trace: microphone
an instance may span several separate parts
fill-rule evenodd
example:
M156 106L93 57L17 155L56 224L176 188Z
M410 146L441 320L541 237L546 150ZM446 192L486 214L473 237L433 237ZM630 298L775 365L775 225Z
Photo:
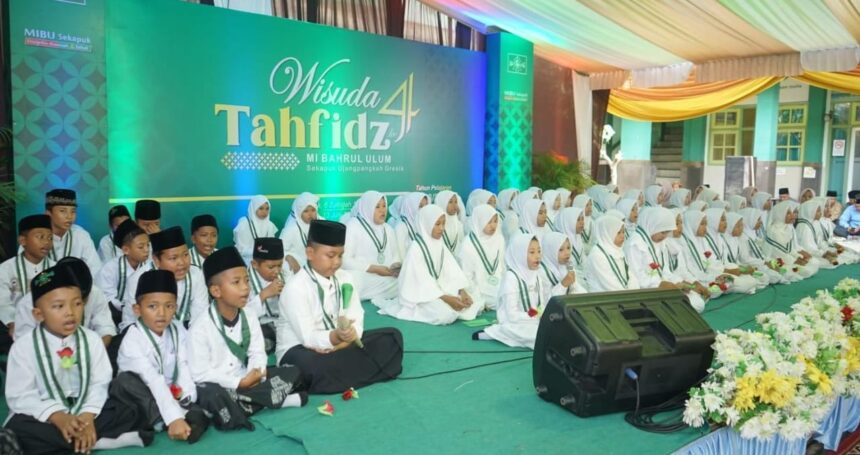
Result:
M343 301L343 309L345 310L349 308L354 288L351 283L345 283L341 285L341 290ZM338 329L343 330L350 328L353 323L345 316L343 315L338 317L337 324ZM357 336L353 343L359 348L364 349L363 341Z

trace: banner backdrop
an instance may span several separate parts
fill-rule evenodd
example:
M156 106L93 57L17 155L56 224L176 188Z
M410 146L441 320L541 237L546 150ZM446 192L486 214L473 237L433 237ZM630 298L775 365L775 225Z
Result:
M293 197L304 190L323 195L321 213L332 218L349 209L355 197L369 188L385 192L455 190L464 195L482 184L486 60L484 54L264 16L245 14L171 0L110 0L105 6L110 202L130 204L141 197L163 200L163 226L188 222L195 213L212 212L223 224L221 234L228 240L235 220L244 215L249 197L265 193L273 201L273 220L281 228Z

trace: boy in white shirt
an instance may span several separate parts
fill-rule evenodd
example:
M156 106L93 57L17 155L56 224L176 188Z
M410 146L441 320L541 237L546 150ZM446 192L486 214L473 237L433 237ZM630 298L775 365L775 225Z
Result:
M137 407L143 420L149 425L157 428L165 426L170 439L196 442L207 428L209 422L202 409L195 403L197 396L196 387L192 379L188 362L187 333L183 325L173 318L176 311L177 286L173 274L163 270L150 270L143 273L137 285L134 312L139 318L127 331L120 346L118 361L120 376L131 376L130 380L136 384Z
M92 450L149 445L152 441L152 431L143 431L135 410L121 404L124 397L114 396L108 397L108 390L111 385L111 369L103 344L97 334L78 325L85 307L75 275L67 266L59 265L42 272L31 281L31 288L35 305L33 313L39 325L30 335L20 338L14 345L9 355L8 376L5 392L11 417L4 426L15 433L25 453L44 453L67 452L88 453Z
M212 417L216 428L223 430L243 428L253 430L253 424L248 417L264 408L273 409L304 406L307 402L307 393L297 392L301 375L297 367L267 367L267 356L258 319L252 310L244 310L250 291L245 262L236 248L231 246L214 252L204 261L203 270L210 294L215 301L208 309L207 313L194 321L189 332L189 360L192 378L197 385L198 402Z
M57 261L63 257L72 256L77 257L85 261L92 271L98 271L101 267L101 261L98 256L92 239L89 233L81 227L75 224L77 213L77 204L75 191L67 189L54 189L46 193L45 205L47 215L51 218L53 241L49 256L52 260Z
M202 267L203 261L213 252L217 250L218 236L219 234L217 222L213 215L206 214L194 216L191 222L191 240L193 245L189 251L191 258L191 264L197 267Z
M130 214L126 206L122 205L118 205L110 208L108 216L109 220L109 233L103 236L100 240L98 246L98 254L103 264L112 259L119 257L123 254L120 248L115 245L114 240L114 234L117 228L121 223L130 218Z
M159 201L147 199L144 199L136 201L134 213L136 223L148 234L152 234L160 231L161 215L161 207Z
M396 378L402 370L403 342L401 333L397 329L387 328L364 331L363 310L349 273L340 269L343 259L346 229L342 223L322 220L312 220L308 231L307 264L288 280L279 300L280 315L277 324L277 344L276 357L281 365L294 365L299 368L310 393L342 393L346 390Z
M109 259L95 277L95 283L104 293L110 303L110 310L115 324L119 325L122 319L123 303L127 296L129 279L140 268L149 269L150 247L149 237L132 219L126 219L116 229L113 235L114 245L120 249L120 254L115 258Z
M257 314L260 322L267 353L272 353L275 348L275 322L279 315L278 301L285 282L282 270L284 263L284 254L283 243L280 239L271 237L255 238L251 264L248 270L251 292L247 306Z

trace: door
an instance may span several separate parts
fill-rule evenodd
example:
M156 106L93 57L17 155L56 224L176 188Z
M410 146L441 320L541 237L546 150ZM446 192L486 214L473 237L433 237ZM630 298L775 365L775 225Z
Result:
M847 142L847 147L846 160L848 164L846 171L846 184L843 195L850 191L860 188L860 127L856 127L852 129Z

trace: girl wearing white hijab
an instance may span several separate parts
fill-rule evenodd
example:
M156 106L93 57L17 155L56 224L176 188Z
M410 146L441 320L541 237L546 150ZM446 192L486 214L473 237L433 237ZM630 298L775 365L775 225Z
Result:
M798 247L809 253L813 256L813 260L818 263L820 268L831 269L836 267L839 263L837 252L831 250L829 244L825 241L821 227L820 221L822 210L822 203L813 199L800 204L799 214L795 228L798 243Z
M637 205L641 207L645 205L645 198L642 190L638 189L632 189L625 192L621 198L622 199L631 199L635 201Z
M708 207L707 203L700 201L696 200L698 201L693 201L688 205L687 210L688 211L693 211L704 212Z
M661 207L665 199L665 193L663 187L656 184L648 186L644 192L645 206L650 207Z
M710 189L706 187L707 188L703 188L696 199L703 202L708 203L718 199L719 195L715 191Z
M252 257L254 242L257 238L266 237L276 237L277 227L270 219L270 215L271 205L268 199L262 195L256 195L251 198L247 210L246 216L240 218L233 232L235 245L247 264L250 264Z
M762 214L762 221L763 225L761 229L758 233L759 237L764 238L770 211L772 207L772 195L768 193L759 191L754 194L751 199L751 206L756 209L760 210Z
M587 243L583 235L585 228L585 218L584 211L578 207L569 207L561 210L556 221L556 225L562 233L566 235L570 242L571 252L570 264L581 274L582 266L586 256Z
M506 270L499 288L499 302L497 312L497 323L473 335L473 339L493 339L513 347L523 347L533 349L542 312L551 297L550 291L542 282L539 276L541 249L538 239L531 234L517 234L512 239L505 253Z
M422 192L413 192L404 196L404 201L401 205L401 221L395 228L395 234L401 258L405 258L408 250L418 231L417 224L417 219L419 210L429 203L429 196Z
M831 198L816 198L822 205L822 215L819 221L820 231L824 242L834 251L839 255L839 260L840 264L853 264L860 261L860 255L854 251L848 250L836 242L836 237L832 234L835 227L832 216L832 211L837 211L842 207ZM836 214L837 220L841 213Z
M472 191L468 196L465 209L467 217L471 217L475 207L485 204L488 204L495 208L497 204L497 199L494 193L487 190L478 188Z
M572 192L565 188L556 188L559 193L561 201L561 206L560 210L564 208L570 207L572 203Z
M537 194L537 199L541 199L543 194L543 190L540 188L535 186L531 186L525 191L528 191Z
M389 217L387 223L394 229L400 221L400 212L402 204L404 200L404 193L395 197L394 201L390 204L388 208L389 212Z
M713 252L713 255L710 259L722 267L722 272L733 276L732 284L729 288L729 292L750 294L755 293L758 287L758 283L756 279L750 276L750 272L745 273L741 271L737 263L733 260L729 258L729 254L724 237L728 227L726 215L726 211L721 208L712 208L705 211L707 222L707 228L704 236L705 242L704 247Z
M396 318L436 325L450 324L458 319L473 320L481 308L475 304L467 291L469 284L455 258L443 242L442 237L447 220L454 217L446 217L443 209L432 203L419 210L418 223L418 235L407 253L399 278L397 298L376 302L380 307L380 313L392 316Z
M542 200L534 199L525 202L519 215L521 232L525 233L529 233L536 236L540 241L546 233L551 231L547 223L547 214L546 205Z
M586 194L591 198L593 205L593 212L591 216L596 220L604 212L614 207L614 202L609 206L604 207L602 204L607 196L610 194L602 185L594 185L586 190Z
M728 211L736 213L743 209L747 207L747 201L745 197L738 195L731 195L728 200Z
M682 262L687 268L688 275L701 284L708 287L712 299L720 296L730 288L731 277L724 273L724 268L721 261L717 258L705 239L708 227L707 218L704 212L696 211L688 211L683 213L683 226L681 254L683 258ZM721 283L728 289L724 292L718 285ZM712 287L712 283L717 284Z
M638 224L630 233L623 246L623 251L628 263L632 275L636 276L641 288L656 288L670 284L668 255L663 244L675 229L676 225L672 212L662 207L648 207L643 209L638 219Z
M498 214L492 206L483 204L473 208L472 214L469 219L470 230L459 251L459 258L462 269L470 285L469 292L479 309L487 308L495 309L497 302L498 290L505 268L504 260L505 246L505 241L501 231Z
M649 225L657 224L657 219L664 220L659 222L660 228L667 227L671 218L674 228L664 241L655 244L657 250L661 249L665 255L665 263L662 269L663 279L676 285L687 295L691 306L699 312L703 311L706 303L711 295L705 284L699 283L694 275L690 273L682 251L686 246L683 239L683 224L682 215L671 210L667 213L660 209L647 217L655 220L647 221ZM649 269L652 267L649 262Z
M676 209L682 211L686 210L691 202L691 193L689 189L682 188L673 192L669 200L669 209Z
M758 192L758 189L753 186L748 186L743 189L741 193L741 196L745 198L748 206L752 203L752 199L754 195Z
M808 278L818 272L818 265L811 261L811 255L800 249L797 245L794 226L795 216L792 201L783 201L773 207L768 218L765 237L762 247L764 255L775 259L779 258L783 260L786 268L796 273L803 278Z
M740 210L739 215L743 217L743 222L744 226L742 234L737 238L738 244L738 263L747 266L755 267L757 271L767 276L769 284L786 283L799 280L799 276L787 270L785 275L771 267L771 258L765 256L762 250L762 242L757 233L762 227L761 211L751 207Z
M640 206L638 205L636 200L630 199L621 199L614 208L623 214L625 223L625 239L632 235L636 228L639 214Z
M347 222L343 259L343 268L351 272L356 290L361 300L387 299L394 298L397 293L397 277L400 271L401 258L394 231L385 221L388 210L385 195L376 191L367 191L359 198L357 215Z
M813 199L816 197L816 193L813 189L809 188L805 188L800 194L798 199L799 203L803 204L803 203Z
M574 198L573 207L577 207L583 209L584 225L582 233L583 239L586 246L586 253L590 250L593 216L592 218L593 208L593 202L590 196L581 193Z
M640 287L636 276L630 272L622 247L624 240L624 225L623 221L613 216L605 216L595 221L593 235L594 247L586 259L584 268L586 281L590 292L604 292L637 289Z
M575 271L570 263L571 259L570 242L566 235L556 232L550 232L545 235L542 244L542 256L540 276L545 286L550 289L551 296L566 295L587 292L578 284Z
M708 208L715 209L719 209L724 211L728 211L729 205L727 202L719 200L715 200L708 203Z
M548 190L543 193L542 199L545 204L547 215L547 224L551 231L558 231L554 225L553 221L562 207L562 202L560 194L557 190Z
M721 239L724 245L724 258L728 268L735 264L742 274L744 281L747 277L755 280L755 287L758 289L764 289L770 282L770 278L760 271L753 265L743 263L740 248L742 238L744 231L744 220L741 214L733 212L725 213L725 228L721 235ZM743 284L736 279L733 290L737 291ZM709 232L710 230L710 220L709 222Z
M464 230L460 215L461 210L459 197L453 191L445 190L439 192L434 199L434 204L442 208L446 215L445 229L443 232L443 242L451 253L455 253L461 244L464 236Z
M517 233L519 229L519 221L517 213L512 207L513 202L519 194L519 190L513 188L509 188L501 191L498 196L497 201L497 208L502 219L501 226L503 235L507 241L513 235Z
M295 200L292 205L290 214L280 234L280 238L283 242L285 257L290 273L297 273L303 265L307 262L306 251L309 225L312 220L319 219L318 210L319 197L309 192L302 192Z

